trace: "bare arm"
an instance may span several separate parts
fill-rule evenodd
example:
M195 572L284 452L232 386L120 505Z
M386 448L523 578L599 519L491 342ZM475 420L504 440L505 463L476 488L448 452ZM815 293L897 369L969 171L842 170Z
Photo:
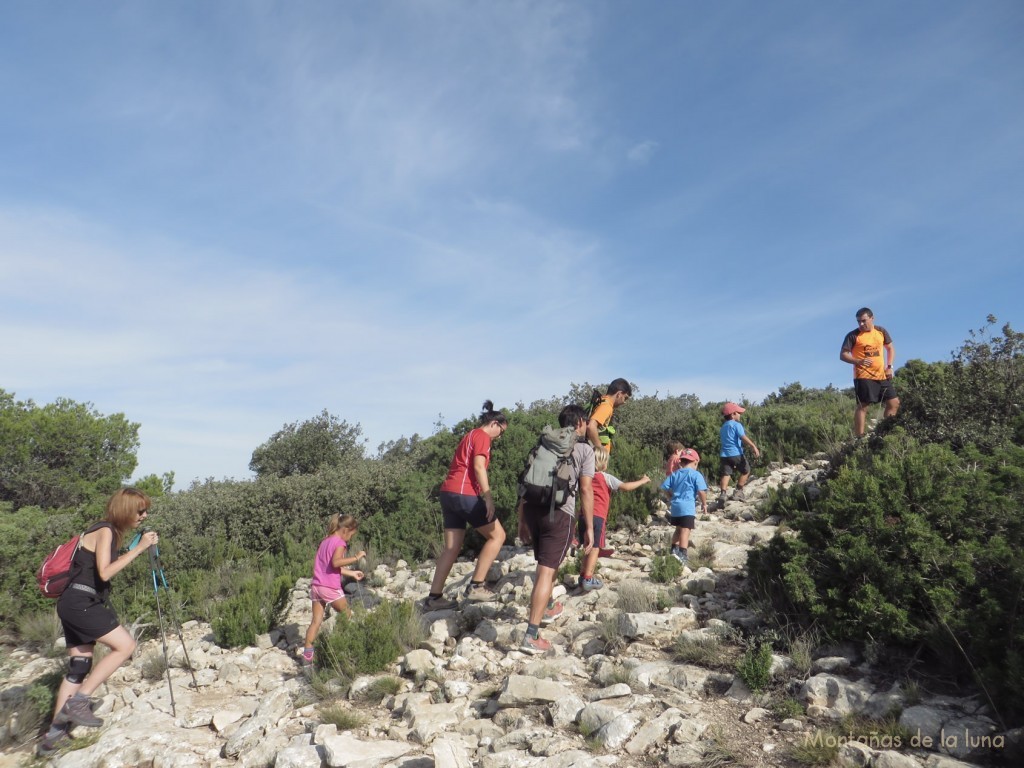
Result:
M632 491L650 482L650 478L646 474L640 479L635 481L623 482L618 486L618 490L625 491Z
M480 491L480 496L484 499L487 512L487 519L489 522L494 520L495 516L495 510L492 495L490 490L486 464L486 458L482 455L476 455L473 460L473 469Z
M707 514L708 509L707 506L707 492L704 490L698 492L698 496L702 509L702 514Z
M92 532L95 558L99 577L102 581L108 581L123 569L147 549L158 541L158 534L154 531L148 531L142 534L138 545L133 549L121 554L113 560L110 559L111 544L113 539L113 532L109 527L104 527Z
M331 564L335 568L340 569L348 565L356 563L366 555L365 551L361 551L353 556L346 556L347 552L347 547L339 547L333 552Z
M895 364L895 356L894 345L891 341L890 343L883 345L887 356L887 370L893 369Z
M490 491L487 471L486 458L482 455L476 455L473 459L473 471L482 495Z
M587 476L581 476L579 480L580 484L580 501L581 513L585 524L584 543L583 549L584 553L589 553L593 546L593 493L592 478Z
M759 449L756 445L750 438L743 434L742 438L742 442L750 447L754 453L755 457L760 457L760 453Z
M587 439L595 449L602 447L599 434L600 425L598 424L597 420L592 418L588 421L586 433Z

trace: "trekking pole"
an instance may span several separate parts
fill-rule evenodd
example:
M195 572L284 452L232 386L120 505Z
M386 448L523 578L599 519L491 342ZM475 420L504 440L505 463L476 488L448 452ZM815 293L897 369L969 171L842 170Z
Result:
M151 558L151 564L155 562L155 566L159 573L160 580L164 588L171 596L169 600L170 615L172 623L175 628L180 641L185 659L192 678L193 688L198 689L199 687L195 675L194 669L188 654L187 647L184 639L180 621L178 619L176 610L173 605L174 600L166 579L161 556L157 545L155 544L150 548ZM156 580L156 572L154 572L154 583Z
M172 717L176 717L176 709L170 672L170 666L167 648L166 635L157 580L156 559L155 560L154 547L150 547L148 551L155 596L156 596L157 608L161 633L163 653L165 660L165 671L169 689L172 712Z

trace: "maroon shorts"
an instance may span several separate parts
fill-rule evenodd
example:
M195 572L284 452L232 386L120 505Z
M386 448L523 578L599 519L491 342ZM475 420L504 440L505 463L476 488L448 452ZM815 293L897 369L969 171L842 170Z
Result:
M573 541L574 517L558 509L550 516L548 505L533 505L526 503L523 509L523 518L530 532L533 544L535 558L540 565L556 569L561 565Z

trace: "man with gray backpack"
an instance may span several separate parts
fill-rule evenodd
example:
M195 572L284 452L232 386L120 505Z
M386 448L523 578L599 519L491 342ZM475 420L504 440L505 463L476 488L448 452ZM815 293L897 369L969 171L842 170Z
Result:
M577 516L582 515L584 536L583 551L588 553L593 545L593 498L592 483L595 472L594 449L584 439L587 427L587 415L584 409L575 405L568 405L559 414L559 430L546 426L536 447L531 452L519 484L519 537L525 543L533 545L537 565L531 597L528 625L520 649L530 654L541 653L551 649L551 643L539 637L539 628L558 618L563 612L563 604L552 602L551 597L557 571L572 545Z

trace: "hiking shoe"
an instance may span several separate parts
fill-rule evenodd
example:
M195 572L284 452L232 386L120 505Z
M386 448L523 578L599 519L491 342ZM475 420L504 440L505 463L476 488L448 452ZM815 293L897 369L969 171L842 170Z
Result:
M455 601L442 597L432 597L428 596L422 603L426 611L436 611L453 609L457 607L458 603Z
M600 589L604 586L604 583L599 579L595 577L589 578L581 578L579 584L584 592L588 592Z
M496 600L497 596L493 590L483 585L470 585L464 593L466 600L473 602L488 602Z
M67 700L60 712L68 722L85 727L98 727L102 726L104 721L93 714L90 699L87 697L76 694Z
M717 506L721 509L725 509L726 504L727 500L727 495L725 491L721 491L717 501Z
M43 757L53 755L69 743L70 738L66 728L60 731L57 735L51 738L46 736L40 741L36 748L36 755Z
M70 722L66 715L59 711L52 719L52 726L65 726ZM95 712L96 708L102 703L102 699L95 697L88 698L90 710Z
M557 602L550 608L546 609L542 617L541 626L545 626L561 617L564 611L564 606L561 602Z
M302 660L304 665L312 665L314 660L315 652L315 648L309 647L311 648L304 648L301 654Z
M533 654L544 653L551 650L552 646L550 642L538 636L534 638L526 634L520 646L520 651L533 655Z
M741 487L737 487L732 495L732 500L742 501L746 500L745 490Z
M674 558L681 563L686 563L688 559L686 554L678 547L673 547L671 553Z

